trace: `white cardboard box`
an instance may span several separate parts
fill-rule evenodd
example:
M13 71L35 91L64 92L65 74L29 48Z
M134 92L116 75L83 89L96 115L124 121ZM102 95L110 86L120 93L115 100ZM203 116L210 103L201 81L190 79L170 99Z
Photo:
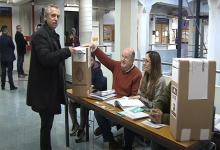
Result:
M210 140L211 136L213 117L214 98L215 92L215 85L216 65L215 61L208 60L204 59L186 58L174 58L172 66L172 75L171 98L170 125L171 134L172 133L176 140L180 141L199 140Z

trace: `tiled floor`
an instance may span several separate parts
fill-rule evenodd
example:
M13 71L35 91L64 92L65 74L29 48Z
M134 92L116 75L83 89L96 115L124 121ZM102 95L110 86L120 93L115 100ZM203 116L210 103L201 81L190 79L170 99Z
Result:
M26 97L27 77L23 79L18 79L16 75L14 75L14 81L16 86L18 86L18 89L14 91L10 91L8 83L6 83L6 88L4 91L0 90L0 150L39 150L39 139L40 123L40 119L39 115L31 110L31 108L26 105ZM97 138L93 136L93 123L91 123L90 132L90 141L81 143L75 143L74 137L70 137L70 147L66 148L65 134L64 111L64 106L61 115L55 116L54 124L52 131L52 144L53 150L67 150L71 149L78 150L101 150L105 148L105 146L102 141L102 137ZM135 150L144 149L149 150L150 148L139 147ZM93 120L93 113L90 114L90 120ZM97 125L95 121L95 128Z

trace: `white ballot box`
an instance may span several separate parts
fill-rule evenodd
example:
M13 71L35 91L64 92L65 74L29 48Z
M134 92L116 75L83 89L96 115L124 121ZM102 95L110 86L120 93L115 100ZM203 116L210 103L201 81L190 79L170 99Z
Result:
M73 94L74 96L87 97L90 89L91 83L91 72L90 51L89 47L75 47L76 51L77 49L76 54L75 53L72 57L72 84Z
M172 133L176 140L180 141L199 140L209 140L211 137L212 128L213 120L213 112L215 89L216 63L217 62L205 59L187 58L174 58L172 65L172 74L171 97L170 124L170 129Z

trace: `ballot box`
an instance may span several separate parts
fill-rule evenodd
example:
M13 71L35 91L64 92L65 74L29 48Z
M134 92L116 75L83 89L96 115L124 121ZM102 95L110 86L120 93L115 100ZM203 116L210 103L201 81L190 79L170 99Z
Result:
M216 66L216 62L211 60L204 59L188 58L174 58L172 64L171 104L170 115L170 130L175 139L179 141L200 140L209 140L211 137L212 128L213 120L213 112L214 102L215 88Z
M91 70L90 51L89 47L76 47L76 53L72 55L72 84L73 94L74 96L87 97L90 92L91 80Z

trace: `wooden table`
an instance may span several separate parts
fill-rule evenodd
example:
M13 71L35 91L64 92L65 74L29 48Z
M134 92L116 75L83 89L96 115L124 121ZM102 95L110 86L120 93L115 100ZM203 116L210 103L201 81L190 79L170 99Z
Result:
M82 100L75 101L80 104L81 104L90 109L94 110L98 112L107 118L108 118L117 122L123 126L133 131L134 132L139 134L143 136L159 142L162 145L170 149L177 150L183 150L181 149L190 150L196 150L199 145L200 145L201 141L197 141L179 142L174 139L169 129L169 126L164 127L159 129L155 129L140 123L146 119L138 120L132 120L126 117L122 117L118 115L117 116L117 112L121 111L120 109L115 107L108 104L104 101L101 101L89 98L82 98ZM72 90L73 89L68 89L67 92L68 97L71 98L73 97Z

